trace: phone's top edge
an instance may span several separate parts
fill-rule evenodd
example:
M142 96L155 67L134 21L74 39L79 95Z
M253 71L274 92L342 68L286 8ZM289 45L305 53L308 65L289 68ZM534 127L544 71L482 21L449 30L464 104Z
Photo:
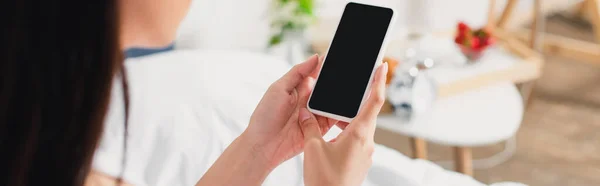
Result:
M363 2L349 1L346 5L345 7L347 8L348 6L353 5L368 6L376 8L380 8L388 10L392 12L393 13L395 13L395 9L391 7L387 6L386 6L383 4L378 4L373 2L365 3Z

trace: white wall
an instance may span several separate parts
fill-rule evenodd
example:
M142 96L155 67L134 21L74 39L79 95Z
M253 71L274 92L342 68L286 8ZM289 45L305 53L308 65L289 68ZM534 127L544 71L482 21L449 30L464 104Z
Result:
M396 8L399 18L397 22L397 26L402 29L409 27L415 24L427 24L421 22L429 22L429 27L435 30L444 30L453 29L458 21L464 21L473 26L483 26L487 21L487 14L490 0L356 0L359 2L363 1L370 2L375 2L389 5ZM344 4L349 0L321 0L319 4L320 5L318 13L325 19L334 19L341 14ZM517 11L527 10L530 6L532 2L531 0L520 1ZM497 0L496 9L498 13L502 10L507 0ZM424 19L422 16L428 16Z
M176 48L236 49L253 50L263 50L267 45L269 34L268 8L271 0L193 0L190 12L182 24L176 44ZM489 0L356 0L380 3L395 7L399 16L396 31L402 32L417 25L428 25L432 30L453 30L457 21L464 21L473 26L481 26L486 23ZM318 0L316 13L320 16L321 26L335 27L347 0ZM532 0L521 0L516 11L527 11L531 8ZM500 12L507 0L497 0L498 4L496 8ZM543 2L554 1L576 1L574 0L546 0ZM413 8L417 6L422 8ZM414 16L419 14L423 16Z

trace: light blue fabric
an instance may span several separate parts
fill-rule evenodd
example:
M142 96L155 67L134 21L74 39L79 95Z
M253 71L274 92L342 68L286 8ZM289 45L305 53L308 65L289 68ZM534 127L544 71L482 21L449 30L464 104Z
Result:
M170 51L174 49L174 44L172 44L168 46L163 48L131 48L125 51L125 57L128 58L132 58L145 56L163 52Z

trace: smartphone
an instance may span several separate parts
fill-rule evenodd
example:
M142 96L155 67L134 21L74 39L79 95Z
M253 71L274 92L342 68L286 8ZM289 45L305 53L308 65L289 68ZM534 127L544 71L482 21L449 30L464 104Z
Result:
M350 122L358 113L362 104L368 96L370 85L375 71L381 63L384 53L387 37L390 33L393 27L395 20L395 13L393 9L386 7L370 4L366 4L354 2L349 2L345 7L341 18L316 81L313 91L310 96L307 107L309 111L315 114L346 122Z

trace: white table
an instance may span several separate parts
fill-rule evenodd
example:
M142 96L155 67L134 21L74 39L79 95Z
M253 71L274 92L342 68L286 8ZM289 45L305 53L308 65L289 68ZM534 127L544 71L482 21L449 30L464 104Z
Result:
M436 101L427 113L416 116L408 123L399 118L392 115L383 115L378 118L378 127L409 136L418 140L413 140L413 151L416 158L426 158L425 143L423 140L451 146L455 147L457 171L472 175L471 154L469 147L487 145L506 140L513 136L519 127L523 116L523 103L520 93L512 83L508 82L504 82L484 87L441 99Z

